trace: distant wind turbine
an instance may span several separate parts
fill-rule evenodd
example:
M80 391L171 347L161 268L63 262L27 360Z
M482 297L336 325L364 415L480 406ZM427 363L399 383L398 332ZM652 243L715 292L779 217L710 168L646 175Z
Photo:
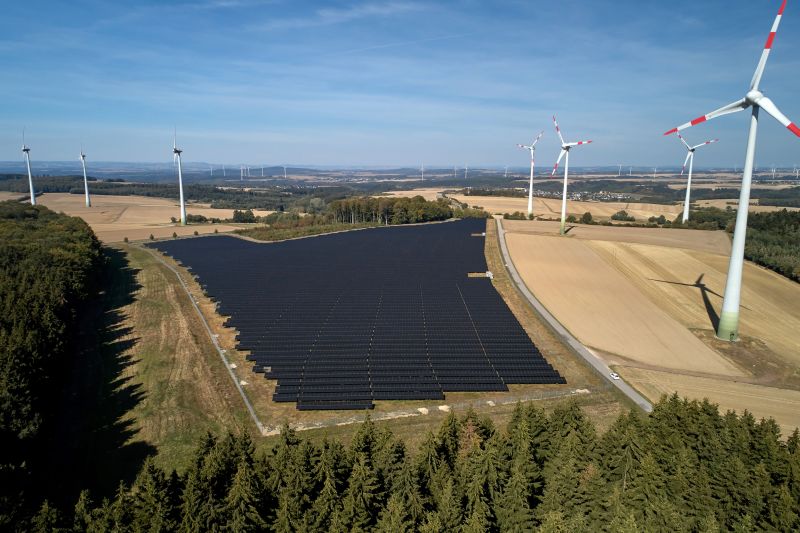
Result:
M224 163L222 166L223 178L226 177L226 172Z
M543 135L543 131L533 140L531 145L516 144L520 148L529 151L530 157L530 175L528 197L528 216L531 216L533 212L533 192L532 194L533 185L535 162L535 146Z
M287 177L286 166L285 165L283 166L284 172L284 178L286 181Z
M621 175L621 170L622 166L620 163L618 171L618 177L622 176Z
M186 226L186 211L182 179L182 160L181 158L182 150L178 149L176 145L176 133L175 131L173 142L173 160L177 161L178 175L179 191L180 211L181 225Z
M553 120L555 128L561 142L561 150L558 158L551 175L555 175L561 160L566 156L564 171L564 179L562 199L560 234L565 235L567 190L568 185L569 153L572 147L592 143L592 140L567 143L564 140L555 116L553 116Z
M84 182L85 192L85 205L87 208L91 207L90 194L89 196L88 182L85 162L86 156L81 147L80 158L82 166Z
M29 181L30 201L31 205L36 205L35 191L33 185L31 169L30 164L30 156L29 158L30 149L25 142L25 132L23 128L23 140L22 151L24 154L26 160L26 164Z
M688 221L689 217L690 196L693 168L693 162L695 150L706 145L718 142L718 139L710 140L694 146L690 146L680 134L676 134L688 151L681 173L682 176L686 168L687 161L689 164L689 169L682 221L684 224Z
M783 0L771 29L747 93L743 98L666 132L665 135L674 133L717 117L752 108L747 146L733 239L732 248L717 337L724 340L735 341L739 336L738 330L743 264L752 177L753 172L759 112L763 110L800 138L800 128L781 112L774 103L759 90L761 80L787 1Z
M465 163L465 168L464 177L465 181L467 180L468 172L468 167Z

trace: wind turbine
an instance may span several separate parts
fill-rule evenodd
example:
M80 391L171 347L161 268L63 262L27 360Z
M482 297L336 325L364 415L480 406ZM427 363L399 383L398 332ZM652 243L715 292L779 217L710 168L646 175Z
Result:
M508 166L505 166L504 179L507 179L508 171Z
M689 169L686 192L683 212L682 223L687 223L689 216L690 194L693 169L693 163L694 153L697 148L717 142L719 139L710 140L694 146L690 146L680 134L676 134L688 151L682 170L681 175L683 175L686 168L687 161L689 164Z
M80 158L82 166L84 182L85 192L85 204L87 208L91 207L90 194L89 196L88 182L85 161L86 156L83 152L81 147Z
M531 216L533 212L533 198L532 191L534 175L535 161L535 147L543 134L543 130L533 141L531 145L516 144L519 148L530 151L530 179L529 183L528 206L528 215Z
M776 168L774 164L773 164L771 169L772 173L772 180L775 180L776 170Z
M223 178L226 177L226 172L224 163L222 166Z
M178 171L179 193L180 209L181 225L186 226L186 212L182 179L182 162L181 158L182 150L178 149L176 145L176 133L175 131L173 142L173 160L177 162Z
M622 176L621 175L621 170L622 166L620 163L618 171L618 177Z
M261 170L261 176L263 179L264 175L264 168L262 165Z
M738 337L739 314L744 253L750 193L754 163L759 111L762 109L800 138L800 128L782 113L773 102L760 91L759 86L787 1L783 0L773 24L747 93L743 98L666 132L665 135L671 134L714 118L744 110L752 107L749 132L732 247L720 321L717 331L717 337L723 340L735 341Z
M286 167L285 165L283 166L284 172L284 177L285 181L287 178Z
M468 167L465 163L465 169L464 176L465 182L467 179L468 171Z
M31 205L36 205L36 201L32 178L29 155L30 149L25 142L25 133L23 129L23 142L22 151L25 155L27 171L29 180L29 184L30 198Z
M632 176L632 166L630 166L629 169L629 177Z
M567 188L568 181L569 159L569 153L572 147L592 143L592 140L567 143L564 140L557 122L555 116L553 116L553 120L555 128L561 142L561 150L558 158L551 175L555 175L561 160L566 155L564 170L564 180L562 198L561 219L560 232L563 236L566 232L565 230L566 212Z

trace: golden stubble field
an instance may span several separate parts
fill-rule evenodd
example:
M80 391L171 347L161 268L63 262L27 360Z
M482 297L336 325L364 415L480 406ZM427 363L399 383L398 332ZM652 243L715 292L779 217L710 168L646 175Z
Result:
M672 221L682 210L682 205L668 205L627 202L605 202L571 201L567 200L567 215L573 215L579 217L588 211L597 219L608 219L614 214L622 210L635 217L637 221L645 221L650 217L663 215ZM527 198L484 196L448 195L453 199L471 206L479 206L491 214L512 213L516 211L527 212ZM560 218L561 208L561 200L554 198L544 198L534 197L533 204L533 212L535 216L541 216L549 218Z
M171 223L171 217L180 218L179 202L168 199L139 196L123 196L95 195L91 196L92 208L86 208L83 195L64 193L46 193L37 198L37 202L55 211L82 218L90 225L100 240L109 243L123 241L126 237L131 241L148 239L151 234L156 238L172 237L173 232L180 236L192 235L196 231L200 234L232 231L244 226L233 224L193 224L185 226ZM232 217L233 209L214 209L205 204L187 204L187 214L224 219ZM265 216L272 211L253 210L257 216Z
M526 284L548 309L588 347L617 368L622 377L654 401L662 394L674 392L697 399L707 398L724 409L742 410L746 408L759 417L774 416L785 432L800 425L800 345L800 285L751 263L745 264L741 319L742 342L731 344L715 340L713 333L722 302L730 245L724 232L576 226L567 237L560 237L542 222L504 221L510 253Z

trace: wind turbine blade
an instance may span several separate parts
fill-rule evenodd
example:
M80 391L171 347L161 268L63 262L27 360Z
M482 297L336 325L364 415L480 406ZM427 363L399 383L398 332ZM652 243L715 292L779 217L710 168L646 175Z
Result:
M729 104L707 114L697 118L678 127L665 132L664 135L669 135L675 133L717 117L741 111L750 106L744 98Z
M758 64L751 82L750 89L758 89L772 46L788 0L783 0L773 24L763 50Z
M685 161L682 168L681 175L683 175L687 164L691 156L692 156L692 152L690 151L689 151L686 156Z
M581 141L569 143L566 143L565 146L569 146L569 147L582 145L585 144L589 144L593 142L592 140L589 140L585 141Z
M565 143L555 116L554 114L553 119L554 125L558 135L561 141L562 145Z
M534 147L541 138L542 137L544 132L542 131L535 139L532 144L531 147Z
M551 176L555 175L555 173L557 170L560 163L564 156L567 152L566 150L562 148L562 149L559 156L557 161L554 166Z
M706 145L718 142L720 140L718 139L712 139L714 140L709 140L703 143L697 145L691 148L693 150Z
M695 285L700 285L702 282L704 276L704 272L703 274L702 272L695 282Z
M757 105L800 138L800 128L781 112L773 102L768 97L764 97L759 100Z
M691 148L687 143L683 137L678 133L677 136L683 144L688 150L691 150Z

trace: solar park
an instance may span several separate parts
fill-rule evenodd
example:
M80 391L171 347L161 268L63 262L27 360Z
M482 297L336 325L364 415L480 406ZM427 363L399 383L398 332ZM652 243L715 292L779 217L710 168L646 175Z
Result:
M483 252L485 220L468 219L446 223L378 228L272 243L259 243L228 236L203 237L160 242L149 245L174 258L190 271L227 319L226 326L236 329L239 350L249 352L247 359L254 363L253 370L277 382L273 402L295 402L298 410L343 409L370 409L374 400L443 400L446 392L506 391L509 384L556 384L566 382L539 352L487 277L468 276L488 270Z

